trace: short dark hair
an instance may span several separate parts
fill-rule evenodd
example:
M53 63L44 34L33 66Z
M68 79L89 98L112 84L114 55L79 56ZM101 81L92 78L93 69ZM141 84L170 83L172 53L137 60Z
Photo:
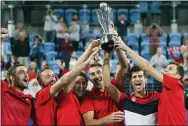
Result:
M99 63L93 63L95 64L91 64L89 67L89 69L92 67L98 66L101 67L103 66Z
M78 75L81 76L85 79L86 83L88 83L88 78L84 72L82 72Z
M74 17L72 20L73 21L77 21Z
M7 78L8 78L12 75L13 67L10 67L7 71L6 79Z
M184 76L184 71L183 66L177 63L172 61L172 63L171 61L168 65L172 64L177 66L177 71L179 75L180 73L181 78L178 80L182 80L182 79Z
M61 18L65 19L63 18L65 17L61 16L57 19L60 20Z
M156 24L152 24L152 29L156 29L157 25L156 27Z
M40 86L41 80L40 76L43 71L48 70L52 70L51 67L47 66L46 66L40 70L37 75L37 80Z
M132 76L133 71L134 72L144 71L143 72L145 78L146 76L144 70L143 70L138 66L134 66L130 69L129 78L130 80Z
M9 72L9 77L10 75L15 76L16 75L16 71L17 67L22 66L26 67L22 64L18 63L19 64L16 64L13 66L8 69L10 69Z

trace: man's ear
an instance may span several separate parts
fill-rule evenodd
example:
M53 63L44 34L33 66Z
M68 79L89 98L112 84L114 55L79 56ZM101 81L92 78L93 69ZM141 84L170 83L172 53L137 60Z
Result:
M14 78L11 74L10 76L10 80L13 81L15 80L15 76Z
M181 77L180 73L179 75L178 73L177 78L180 79Z

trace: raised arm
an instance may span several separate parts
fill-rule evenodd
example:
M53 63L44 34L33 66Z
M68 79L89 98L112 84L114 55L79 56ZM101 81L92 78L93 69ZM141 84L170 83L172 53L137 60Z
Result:
M118 64L116 70L115 79L116 79L118 83L117 87L119 88L117 89L123 89L124 84L125 80L125 74L128 70L128 62L124 51L120 49L117 48L116 50L118 58L119 64L119 66Z
M150 34L150 30L152 27L152 25L150 25L146 31L146 34L149 35Z
M118 104L120 99L120 95L121 95L119 90L112 84L111 85L110 74L110 57L108 53L104 52L103 68L102 70L103 78L103 82L105 86L106 89L111 96L113 101L114 101Z
M87 59L92 53L93 52L98 48L100 44L100 40L93 40L89 45L83 54L77 61L75 65L76 68L79 64L80 64L87 60Z
M86 61L80 64L76 67L64 75L51 87L50 92L51 96L53 96L63 88L64 88L64 93L68 93L71 89L72 91L72 89L74 85L74 83L73 83L75 78L78 76L83 69L84 68L88 65L89 65L92 60L94 60L94 56L96 55L99 50L99 47L98 49L94 51Z
M136 53L126 45L125 45L123 41L119 39L118 41L115 41L115 46L120 49L124 50L131 58L139 67L147 72L153 77L160 82L164 83L163 82L163 77L162 73L161 73L152 67L152 65L146 60Z
M159 25L157 25L157 27L161 35L163 34L163 31Z

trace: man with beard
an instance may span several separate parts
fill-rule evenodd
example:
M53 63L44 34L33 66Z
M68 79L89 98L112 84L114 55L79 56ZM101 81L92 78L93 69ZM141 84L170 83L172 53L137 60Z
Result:
M26 67L20 64L16 64L16 65L8 69L8 77L6 77L8 84L1 80L1 90L2 106L1 117L2 115L1 122L2 120L1 124L4 125L27 125L30 118L32 106L32 96L30 95L25 95L23 92L24 89L27 88L29 79L28 76ZM3 38L8 36L8 30L5 28L1 28L1 35L0 37Z
M158 107L158 111L159 125L186 125L186 113L184 97L184 87L182 83L182 79L184 75L184 71L182 66L174 62L170 62L165 69L163 73L160 72L153 68L151 64L146 60L140 56L131 49L118 37L117 36L115 43L114 42L115 47L122 50L126 52L128 56L130 56L133 61L141 68L147 72L154 78L160 82L161 82L163 87ZM115 31L111 31L110 35L111 34L115 33Z
M119 125L123 125L122 121L124 118L124 113L119 111L117 110L119 110L115 103L113 102L111 97L105 89L103 81L102 73L102 69L101 64L97 63L93 64L89 67L89 78L90 80L93 84L94 85L90 93L87 93L84 98L83 102L81 106L81 110L80 110L83 117L86 125L109 125L107 126L114 125L112 126ZM112 80L112 83L121 90L123 89L124 81L124 76L127 70L128 66L127 60L125 60L125 53L118 49L117 52L119 63L119 65L116 72L115 79Z
M56 123L56 115L57 103L58 105L58 111L57 116L58 122L57 120L58 125L70 125L70 124L74 125L78 125L83 124L82 120L79 114L79 103L78 101L71 91L75 83L75 77L76 79L76 83L83 83L87 82L79 79L83 79L82 76L78 76L83 69L84 68L88 65L90 64L94 57L97 53L99 49L94 45L99 42L98 41L94 41L90 44L90 48L88 48L90 51L89 55L85 53L83 54L82 59L78 60L75 67L70 71L64 75L56 82L55 76L52 70L48 67L46 67L40 71L37 77L37 79L42 88L36 95L35 110L35 115L34 124L37 125L55 125ZM71 118L71 121L67 121L65 118L69 119L70 120ZM79 89L78 91L83 91ZM63 112L63 116L62 114L61 112Z
M117 103L119 107L125 111L125 121L124 119L125 125L157 125L157 110L158 102L160 95L160 94L154 91L155 92L147 92L145 88L147 81L147 79L145 75L143 70L142 70L137 66L133 66L130 71L130 81L133 87L134 91L135 92L131 94L127 93L121 93L115 86L111 84L110 79L110 67L109 62L110 58L108 53L105 53L104 55L103 74L103 81L105 85L106 90L108 91L111 96L113 101ZM135 120L136 117L136 122Z
M10 72L11 77L9 78L11 82L11 86L9 86L3 81L1 81L1 86L2 104L2 112L1 110L2 116L2 125L27 125L31 115L32 103L32 96L30 95L25 95L23 92L24 89L27 88L29 80L29 78L27 72L27 68L24 66L20 64L17 65L11 68L11 74Z

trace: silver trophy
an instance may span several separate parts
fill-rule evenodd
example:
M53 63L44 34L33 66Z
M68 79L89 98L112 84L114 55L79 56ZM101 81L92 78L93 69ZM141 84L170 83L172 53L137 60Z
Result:
M113 29L114 25L112 21L113 17L112 8L110 7L105 3L100 3L100 9L97 10L97 14L98 20L103 30L103 31L105 34L102 38L102 46L101 44L102 49L106 51L110 51L114 49L114 41L112 36L108 34L105 33L109 33L110 30Z

